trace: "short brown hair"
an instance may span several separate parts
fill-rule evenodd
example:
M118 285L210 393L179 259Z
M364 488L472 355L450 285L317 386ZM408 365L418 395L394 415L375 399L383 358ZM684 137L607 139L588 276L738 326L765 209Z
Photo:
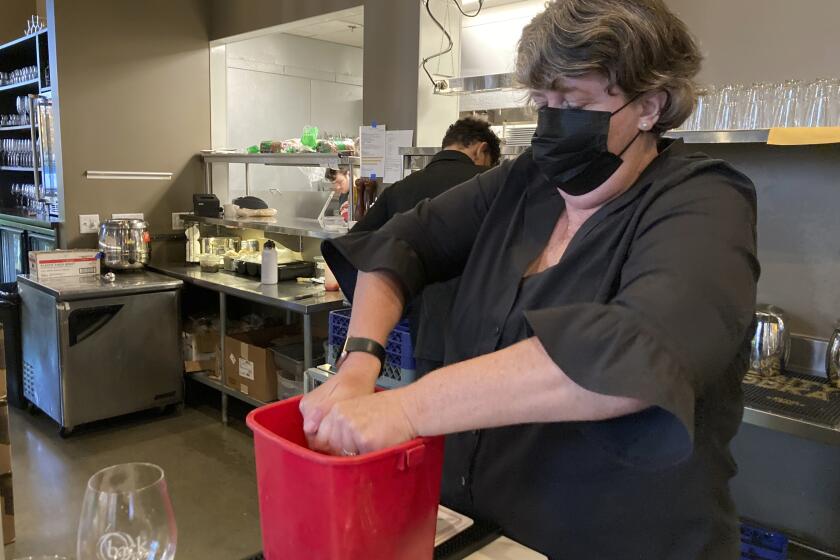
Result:
M516 77L522 85L534 89L551 89L559 77L576 77L595 70L607 77L611 88L617 86L630 98L652 91L666 91L668 99L653 130L659 134L678 127L689 117L694 108L696 97L695 77L700 68L702 56L694 39L683 22L666 7L662 0L554 0L524 28L518 47L516 66Z

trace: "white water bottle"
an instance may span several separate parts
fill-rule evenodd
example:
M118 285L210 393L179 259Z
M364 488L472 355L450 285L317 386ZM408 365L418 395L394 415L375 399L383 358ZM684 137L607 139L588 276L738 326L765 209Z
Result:
M278 257L274 242L270 240L267 240L264 245L261 257L261 284L278 284Z

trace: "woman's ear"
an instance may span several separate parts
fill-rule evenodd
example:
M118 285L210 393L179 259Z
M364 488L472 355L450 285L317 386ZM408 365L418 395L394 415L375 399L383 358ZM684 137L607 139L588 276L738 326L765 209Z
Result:
M641 106L642 110L639 116L639 128L643 130L650 130L658 121L663 110L668 100L668 94L664 91L653 91L643 95L641 99Z

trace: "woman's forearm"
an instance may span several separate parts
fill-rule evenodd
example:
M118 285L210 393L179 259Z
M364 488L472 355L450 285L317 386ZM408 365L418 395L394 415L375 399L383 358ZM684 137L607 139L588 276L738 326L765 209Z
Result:
M348 337L359 337L372 339L385 346L389 334L401 318L404 307L404 297L398 280L390 274L385 272L363 272L359 271L354 296L353 310L348 331ZM371 368L371 376L379 374L378 368Z
M505 349L444 368L431 373L416 383L399 390L409 419L419 435L437 435L486 428L526 423L599 420L621 416L642 410L650 405L636 399L603 395L589 391L576 384L552 361L536 338L530 338Z

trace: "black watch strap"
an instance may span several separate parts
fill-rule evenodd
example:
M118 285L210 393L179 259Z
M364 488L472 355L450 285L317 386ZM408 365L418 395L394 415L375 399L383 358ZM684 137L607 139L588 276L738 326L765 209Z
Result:
M381 344L374 340L366 338L354 337L348 337L345 343L343 354L345 356L353 352L362 352L370 354L378 358L381 364L384 365L386 354L386 350Z

